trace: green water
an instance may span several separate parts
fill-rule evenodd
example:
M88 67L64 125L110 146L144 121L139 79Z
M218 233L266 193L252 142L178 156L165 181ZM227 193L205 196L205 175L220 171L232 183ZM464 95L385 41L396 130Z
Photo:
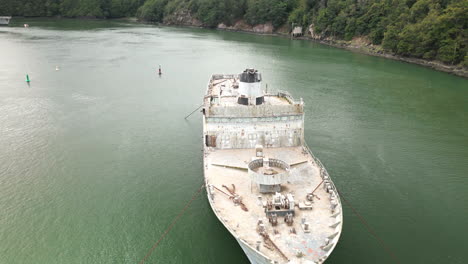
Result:
M468 214L468 80L417 66L358 54L313 43L273 37L195 29L159 27L110 21L47 20L16 20L12 26L0 28L0 263L138 263L203 182L202 159L201 115L197 114L184 121L184 117L200 104L211 73L236 73L247 67L259 68L270 88L287 90L306 102L306 139L313 150L326 166L344 197L350 201L403 263L465 263ZM194 203L146 263L247 263L247 259L235 241L213 215L204 193ZM344 207L344 228L340 242L327 263L394 263L348 208ZM156 75L158 65L162 65L163 76ZM30 86L25 82L26 74L31 78ZM22 23L30 23L30 28L23 28Z

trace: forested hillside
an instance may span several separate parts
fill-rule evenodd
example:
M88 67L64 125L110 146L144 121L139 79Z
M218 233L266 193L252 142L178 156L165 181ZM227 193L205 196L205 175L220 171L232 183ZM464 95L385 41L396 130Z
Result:
M440 61L450 64L461 64L468 67L468 0L0 0L0 15L29 16L54 16L111 18L135 16L142 20L157 22L163 22L166 17L176 14L189 14L207 27L217 27L221 22L228 26L242 20L251 25L261 24L269 22L276 28L293 25L301 25L307 30L311 24L315 35L320 38L350 40L356 37L364 37L375 45L381 45L384 50L399 55Z

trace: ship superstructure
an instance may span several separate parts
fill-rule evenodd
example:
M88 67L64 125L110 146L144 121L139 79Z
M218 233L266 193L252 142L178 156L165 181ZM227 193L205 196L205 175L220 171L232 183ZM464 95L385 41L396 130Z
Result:
M338 193L326 170L317 158L311 152L304 140L304 105L302 100L296 101L286 92L264 92L261 74L253 69L248 69L240 74L218 74L211 77L204 99L203 112L204 158L204 173L209 202L215 214L241 246L251 263L322 263L332 252L340 237L343 221L342 208Z

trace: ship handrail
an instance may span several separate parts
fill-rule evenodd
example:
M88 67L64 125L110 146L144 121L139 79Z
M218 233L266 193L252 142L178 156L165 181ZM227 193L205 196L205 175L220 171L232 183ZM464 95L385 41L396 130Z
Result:
M238 77L238 74L213 74L211 79L210 82L214 81L212 80L223 79L234 79Z
M313 159L320 169L320 175L323 181L324 179L325 181L325 176L327 176L329 180L328 182L330 183L333 190L335 190L335 195L337 196L338 200L340 203L341 205L341 200L339 196L339 193L335 185L327 171L325 167L321 162L313 153L305 140L304 141L303 147L309 152Z
M302 101L295 100L294 97L292 97L290 93L286 91L282 90L269 90L265 95L273 96L277 96L285 98L290 103L294 105L298 105L302 103Z
M341 209L343 205L341 201L340 194L331 178L328 173L325 167L321 162L313 153L305 140L303 146L308 153L310 154L317 165L320 169L320 175L322 179L322 181L325 181L325 176L327 176L328 178L327 182L331 185L329 185L332 189L340 207ZM335 242L333 243L328 243L330 247L334 248L338 242L339 238L341 234L341 226L340 229L335 234L333 238L330 238ZM340 220L336 223L335 224L337 229L339 225L342 225L343 218L343 214L344 213L340 212L338 213L341 214L341 220Z

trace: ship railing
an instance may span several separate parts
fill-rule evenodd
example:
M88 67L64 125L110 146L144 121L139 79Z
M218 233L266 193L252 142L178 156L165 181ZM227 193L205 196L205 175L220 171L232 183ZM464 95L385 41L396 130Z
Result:
M234 79L238 77L238 75L236 74L213 74L210 78L208 82L207 90L205 94L205 99L210 93L211 89L213 89L213 85L214 81L221 79Z
M236 74L213 74L212 77L211 81L217 80L220 79L231 79L236 78L239 76Z
M335 217L341 215L337 222L333 223L330 227L335 228L335 233L328 237L329 241L325 243L322 248L323 249L328 252L327 256L331 253L330 248L331 250L335 246L339 239L339 235L341 234L341 228L337 229L342 224L343 218L342 209L342 205L339 193L329 175L326 169L319 159L314 155L309 147L305 141L304 144L305 151L309 152L315 162L320 170L320 175L323 181L323 183L328 183L328 186L330 186L331 190L336 198L338 203L340 206L340 211L336 212L332 211L332 216ZM323 185L325 188L325 184Z
M267 96L268 95L270 95L282 97L286 99L290 103L294 105L294 104L298 104L296 105L302 104L302 101L299 101L294 99L289 92L282 90L268 90Z
M313 153L306 142L304 142L304 148L305 148L307 152L309 152L312 157L314 161L320 169L320 175L322 179L324 181L328 179L328 181L332 188L335 192L335 193L338 198L338 202L339 200L341 204L341 202L339 198L339 194L336 187L330 177L325 167L321 162Z

